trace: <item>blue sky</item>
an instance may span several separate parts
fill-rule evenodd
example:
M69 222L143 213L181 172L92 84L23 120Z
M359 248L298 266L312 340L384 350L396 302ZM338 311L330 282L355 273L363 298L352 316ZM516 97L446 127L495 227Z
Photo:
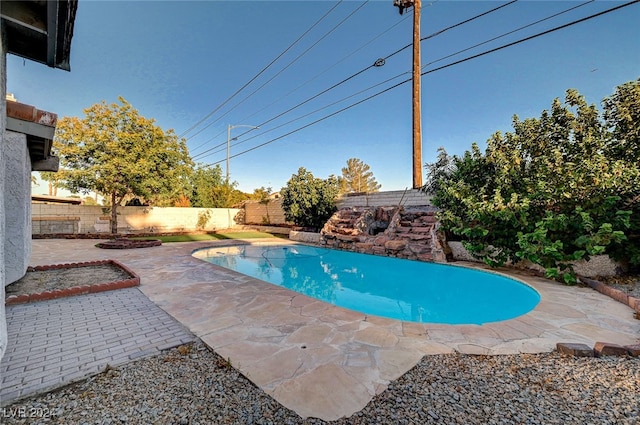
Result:
M406 79L408 74L345 100L341 100L411 69L411 48L390 57L382 67L372 67L338 87L270 122L264 123L412 42L411 10L400 16L390 0L336 1L79 1L72 45L70 74L10 55L7 60L7 90L20 101L65 116L82 116L84 108L101 101L115 102L122 95L146 117L154 118L163 129L173 128L179 136L219 106L303 34L336 4L336 8L251 84L199 126L185 134L191 154L197 162L225 165L227 125L261 125L260 129L244 134L249 128L233 128L232 156L292 131ZM483 146L494 131L510 131L513 114L523 118L537 116L569 88L578 89L590 103L598 103L618 85L640 77L640 3L485 56L423 76L422 83L423 163L434 161L437 148L443 145L450 154L462 154L474 141ZM384 190L399 190L412 185L411 86L410 82L303 130L231 159L230 176L247 193L263 185L278 190L302 166L319 178L340 174L348 159L355 156L368 164ZM422 42L422 65L426 64L582 3L577 1L520 1ZM423 3L421 29L423 37L507 2L438 0ZM425 67L426 71L610 8L623 2L595 1L574 10ZM34 193L47 191L43 184ZM325 34L354 12L332 32Z

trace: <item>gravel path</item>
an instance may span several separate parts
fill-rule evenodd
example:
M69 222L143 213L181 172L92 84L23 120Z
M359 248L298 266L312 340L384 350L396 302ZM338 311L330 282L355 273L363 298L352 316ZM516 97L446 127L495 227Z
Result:
M454 424L606 424L640 425L640 357L577 358L565 357L555 353L534 355L498 356L441 355L427 356L414 368L393 383L362 410L351 417L334 422L340 424L418 424L431 423ZM108 424L320 424L325 422L313 418L304 420L272 399L235 370L224 359L208 350L201 342L170 350L158 356L137 361L116 369L111 369L86 381L34 398L20 401L0 411L3 423ZM32 416L20 419L15 416Z

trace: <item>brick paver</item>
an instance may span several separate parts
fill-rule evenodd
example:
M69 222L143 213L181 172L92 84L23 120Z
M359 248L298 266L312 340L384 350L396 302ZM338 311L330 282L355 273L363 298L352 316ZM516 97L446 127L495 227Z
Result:
M107 365L120 365L135 359L160 353L160 351L192 341L196 338L178 322L153 303L135 287L34 303L7 306L8 347L0 363L0 405L4 406L17 399L83 379L104 370Z

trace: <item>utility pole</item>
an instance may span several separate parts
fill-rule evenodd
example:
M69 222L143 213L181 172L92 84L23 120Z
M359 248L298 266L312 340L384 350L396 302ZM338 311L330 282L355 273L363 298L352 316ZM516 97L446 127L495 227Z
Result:
M412 91L413 140L413 188L418 189L422 187L422 143L421 120L421 69L420 46L420 22L421 0L394 0L394 6L398 7L401 15L406 8L413 7L413 75L412 80L413 84Z

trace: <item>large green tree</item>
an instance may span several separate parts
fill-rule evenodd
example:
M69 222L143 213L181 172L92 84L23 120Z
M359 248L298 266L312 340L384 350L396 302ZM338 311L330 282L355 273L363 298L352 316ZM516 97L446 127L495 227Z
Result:
M564 103L557 99L539 117L521 120L516 116L513 121L514 132L496 133L489 139L484 154L475 143L463 156L449 156L442 148L435 164L429 164L426 191L434 195L434 203L441 208L440 218L445 229L461 238L468 249L491 265L500 265L507 261L529 260L545 267L548 276L568 282L575 280L570 262L604 252L631 264L640 264L640 245L638 239L640 228L640 156L639 141L640 79L620 86L614 95L604 100L602 117L596 105L589 105L576 90L567 90Z
M117 208L126 197L141 197L147 200L161 202L169 198L177 199L188 187L189 175L193 166L184 139L179 139L172 130L165 131L155 124L155 120L144 117L123 98L119 96L119 103L100 102L84 110L85 117L64 117L58 122L54 144L61 161L60 181L63 186L75 192L87 193L94 191L105 195L111 208L111 233L117 233Z
M237 189L238 182L228 182L222 175L222 170L220 165L211 166L199 164L195 169L191 178L191 204L193 207L210 208L230 208L236 206L251 196Z
M361 160L357 158L351 158L347 160L347 166L342 168L342 176L340 180L341 189L341 193L378 192L381 186L376 180L369 166Z
M314 177L312 173L301 167L288 181L286 186L281 189L282 201L282 206L286 220L294 223L299 226L320 229L336 210L335 200L339 193L340 186L338 180L334 175L325 180Z

